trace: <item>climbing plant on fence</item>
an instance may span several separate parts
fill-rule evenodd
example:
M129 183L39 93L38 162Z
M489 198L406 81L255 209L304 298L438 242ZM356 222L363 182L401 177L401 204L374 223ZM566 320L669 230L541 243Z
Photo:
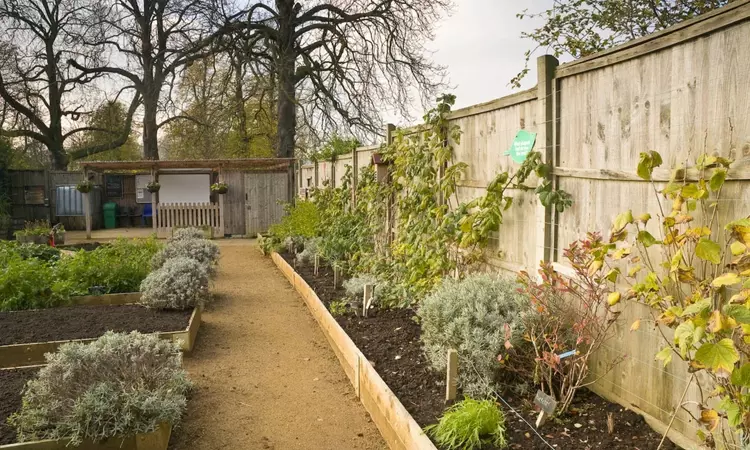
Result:
M542 160L539 152L532 152L516 172L500 172L490 184L484 197L461 203L456 194L457 187L467 168L467 164L454 161L454 145L460 144L461 132L458 126L451 125L447 117L456 98L450 94L438 98L438 104L424 115L424 125L418 133L407 134L403 129L398 131L393 142L381 149L383 160L389 164L389 183L377 183L372 167L363 171L356 188L356 205L351 201L351 176L349 168L339 188L326 187L314 192L315 203L320 210L322 243L321 252L326 259L346 267L352 272L367 272L388 281L386 292L380 292L381 301L393 305L403 305L419 300L455 269L464 274L479 258L491 234L502 224L504 212L512 206L513 198L508 192L513 189L535 190L525 184L535 174L542 179L535 191L545 206L554 206L559 212L571 205L572 200L566 192L555 190L545 178L551 169ZM385 216L392 201L396 234L388 246L385 239Z
M707 375L711 385L702 384L699 412L695 411L695 401L685 401L685 393L678 405L705 427L698 434L711 448L717 440L713 435L720 430L723 437L736 446L738 439L748 441L750 426L750 306L750 219L744 218L721 223L720 206L721 195L731 162L724 158L704 155L696 161L697 176L690 180L686 170L674 170L671 181L660 191L652 181L653 170L662 164L662 157L654 151L641 154L638 175L651 182L659 204L657 209L635 217L631 211L620 214L612 225L610 243L602 249L596 260L596 265L606 264L612 280L619 281L628 287L611 295L609 303L615 304L622 298L634 299L652 307L656 329L664 338L665 346L655 357L666 365L677 359L684 361L690 374L686 394L690 385L699 385L699 373ZM631 325L631 330L637 330L642 325L640 319ZM739 434L723 432L726 424Z

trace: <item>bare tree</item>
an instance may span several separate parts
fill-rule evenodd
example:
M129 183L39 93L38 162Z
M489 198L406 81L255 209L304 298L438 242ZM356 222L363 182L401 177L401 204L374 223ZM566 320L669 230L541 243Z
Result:
M114 59L101 66L88 66L72 63L85 74L104 73L119 75L132 83L143 98L143 142L144 154L147 159L159 159L157 133L161 127L175 120L187 118L180 116L166 117L159 123L160 103L164 89L174 87L176 77L184 67L215 52L222 36L232 30L230 24L242 15L228 13L224 4L218 4L213 0L102 0L92 16L92 22L96 23L99 32L97 38L86 41L90 47L102 50L107 49L119 55L119 60Z
M5 32L0 40L0 94L3 104L0 126L0 134L7 137L32 139L44 145L50 152L54 168L65 171L70 160L80 158L117 147L126 141L129 134L132 116L138 104L139 96L134 96L129 109L126 129L121 131L99 130L117 135L106 144L92 145L67 153L65 149L66 141L77 134L86 131L91 131L91 127L76 126L76 122L91 103L88 89L102 74L94 72L82 73L71 67L68 60L95 61L100 54L93 52L85 52L80 43L80 38L87 29L81 21L81 14L88 5L88 0L0 0L0 26Z
M250 52L258 63L270 65L278 83L278 141L277 156L292 157L294 153L299 108L311 128L323 131L337 129L343 122L353 131L378 133L382 127L380 111L384 108L396 111L408 118L415 92L425 100L442 87L443 69L429 61L424 44L433 37L434 26L451 5L451 0L311 0L303 3L292 0L258 1L249 7L247 24L242 31L245 39L262 50Z

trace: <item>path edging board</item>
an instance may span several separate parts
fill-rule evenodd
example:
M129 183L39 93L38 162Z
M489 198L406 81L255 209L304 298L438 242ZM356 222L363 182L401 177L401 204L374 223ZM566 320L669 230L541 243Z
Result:
M46 364L45 353L55 352L61 345L71 342L78 342L89 343L94 341L98 338L81 339L41 342L34 343L14 344L0 346L0 369L17 368L38 365ZM169 332L157 332L158 336L163 339L167 339L180 344L182 351L188 354L193 350L201 320L202 309L196 306L192 313L188 325L184 330ZM105 298L103 305L121 305L127 303L105 303L110 300ZM108 296L92 296L91 298L102 298ZM86 305L97 305L101 303L86 303Z
M96 443L89 441L85 441L79 446L74 448L78 450L167 450L172 429L171 425L163 424L156 430L150 433L140 434L126 437L122 439L111 439L102 443ZM68 440L42 440L19 443L0 445L0 450L68 450L72 448L68 446Z
M341 327L309 285L278 253L274 252L271 256L275 264L303 299L322 330L355 390L358 397L370 415L391 450L437 450L434 445L399 400L382 379L371 364Z

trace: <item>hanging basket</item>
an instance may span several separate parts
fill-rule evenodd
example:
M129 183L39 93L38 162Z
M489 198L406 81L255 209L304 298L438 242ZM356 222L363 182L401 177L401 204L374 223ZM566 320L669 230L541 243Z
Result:
M94 185L91 181L87 180L83 180L76 185L76 188L79 192L84 193L88 193L92 190Z
M157 182L151 182L147 184L147 190L151 193L155 193L159 192L160 188L160 184Z
M220 182L218 183L214 183L210 188L212 193L225 194L228 192L228 186L226 183Z

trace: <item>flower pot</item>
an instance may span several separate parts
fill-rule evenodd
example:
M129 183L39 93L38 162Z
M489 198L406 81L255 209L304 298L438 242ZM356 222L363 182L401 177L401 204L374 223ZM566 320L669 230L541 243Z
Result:
M223 188L219 188L213 191L216 193L222 195L227 193L228 191L228 187L221 187Z
M63 245L65 242L65 232L63 231L64 232L59 232L55 233L54 242L55 240L55 245Z

